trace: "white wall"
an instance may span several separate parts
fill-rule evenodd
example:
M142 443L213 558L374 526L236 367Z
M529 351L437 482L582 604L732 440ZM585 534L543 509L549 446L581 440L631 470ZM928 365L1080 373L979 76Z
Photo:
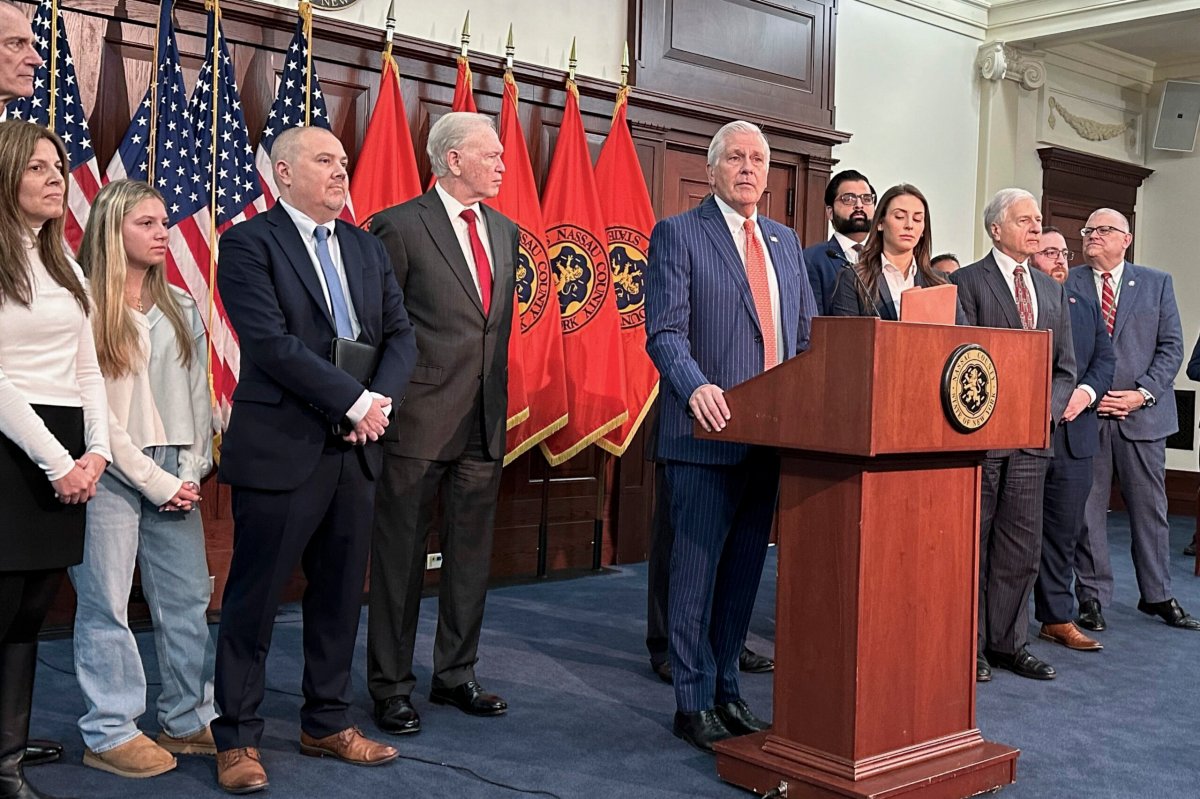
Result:
M563 70L567 68L572 37L577 37L578 74L619 81L622 51L627 33L627 4L625 0L555 0L551 3L529 0L442 0L436 2L415 2L398 0L396 4L396 30L400 33L457 47L465 14L470 11L471 49L503 56L509 23L513 25L517 60ZM390 0L360 0L348 8L338 11L314 10L316 36L320 36L320 17L326 16L383 29ZM299 4L293 0L258 0L267 4L293 9Z
M845 0L839 5L835 76L836 128L854 134L850 143L835 148L834 155L840 162L833 169L854 168L869 176L879 194L900 181L918 186L929 200L934 252L953 251L969 261L975 257L976 201L980 91L973 67L979 40L853 0Z

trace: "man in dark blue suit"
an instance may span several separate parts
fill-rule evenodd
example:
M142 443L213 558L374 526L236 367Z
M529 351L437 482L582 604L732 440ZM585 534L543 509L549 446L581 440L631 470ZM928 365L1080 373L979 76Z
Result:
M279 135L271 152L280 201L268 211L230 229L220 240L219 288L242 347L241 371L220 465L221 477L233 487L234 551L224 594L217 649L215 697L222 715L211 725L218 750L218 783L230 793L248 793L268 787L258 750L265 722L257 713L264 694L264 672L276 607L298 562L305 574L301 752L371 766L396 758L397 750L366 740L349 718L350 673L369 549L376 477L382 470L381 438L392 405L400 403L416 360L415 337L383 245L376 238L337 218L345 205L347 181L345 149L331 132L317 128L294 128ZM377 362L369 389L330 361L335 336L375 347Z
M1095 296L1068 291L1068 305L1079 380L1063 416L1063 422L1055 428L1052 440L1054 453L1047 470L1044 484L1042 549L1040 567L1034 589L1035 618L1042 623L1040 637L1080 651L1099 651L1103 645L1082 632L1074 622L1075 604L1071 588L1074 575L1075 552L1083 527L1083 513L1092 483L1093 457L1098 449L1098 430L1095 404L1111 388L1115 364L1115 356ZM1031 256L1030 264L1062 284L1067 280L1070 255L1061 231L1051 226L1043 227L1040 251Z
M1179 428L1173 386L1183 360L1182 328L1171 276L1165 272L1125 261L1125 256L1132 239L1127 218L1113 209L1100 209L1092 213L1083 229L1085 265L1072 269L1066 284L1078 293L1098 297L1106 327L1111 334L1116 363L1112 389L1099 399L1099 450L1094 460L1094 480L1085 510L1085 529L1076 554L1076 593L1080 603L1079 625L1094 631L1107 627L1101 610L1113 600L1114 584L1107 537L1107 517L1112 483L1115 475L1129 513L1132 558L1140 596L1137 608L1177 629L1200 631L1200 621L1186 613L1172 594L1170 573L1168 507L1165 485L1165 440Z
M778 493L779 457L772 449L695 438L694 422L710 431L723 429L731 415L722 392L807 349L815 304L795 231L757 215L757 204L766 186L770 150L761 130L748 122L727 123L714 137L708 150L708 175L713 194L693 210L658 222L652 233L647 274L647 350L663 380L658 423L658 457L664 461L674 535L668 604L671 661L677 705L674 734L707 751L719 740L768 728L739 697L738 661L759 584Z
M830 240L805 248L803 255L809 280L817 303L819 315L830 315L839 275L848 266L856 263L863 244L868 235L875 210L876 194L866 176L854 170L845 170L833 176L826 188L824 197L826 216L834 231Z

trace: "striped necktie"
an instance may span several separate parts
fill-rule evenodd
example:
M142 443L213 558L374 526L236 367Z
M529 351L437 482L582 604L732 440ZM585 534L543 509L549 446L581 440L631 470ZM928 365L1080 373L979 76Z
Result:
M1110 336L1113 334L1115 323L1116 306L1112 275L1108 272L1102 272L1102 296L1101 309L1107 330Z
M756 226L753 220L747 219L742 223L745 236L745 267L764 343L764 371L778 365L777 340L770 295L766 261L764 252L756 234Z

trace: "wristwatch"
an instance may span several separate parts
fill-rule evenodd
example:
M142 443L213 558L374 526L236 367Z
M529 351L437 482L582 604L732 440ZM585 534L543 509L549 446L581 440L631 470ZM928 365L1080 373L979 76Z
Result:
M1144 403L1142 407L1147 408L1154 406L1156 402L1155 397L1147 390L1139 386L1138 390L1142 395L1144 399Z

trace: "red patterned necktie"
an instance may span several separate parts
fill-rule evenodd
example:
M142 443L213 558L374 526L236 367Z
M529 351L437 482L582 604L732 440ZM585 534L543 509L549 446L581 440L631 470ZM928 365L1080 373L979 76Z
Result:
M1102 313L1108 333L1111 337L1114 329L1116 309L1115 304L1115 293L1113 287L1113 281L1111 273L1107 272L1101 272L1102 282Z
M460 215L467 223L469 239L479 283L482 305L485 316L489 313L491 295L492 291L492 272L490 263L485 249L476 227L476 214L472 209L468 208L462 211Z
M743 223L743 229L745 233L745 267L764 342L764 371L778 364L777 339L772 310L765 255L756 233L756 226L753 220L746 219Z
M1021 265L1017 265L1014 270L1014 290L1018 312L1023 329L1029 330L1035 327L1034 311L1029 290L1024 278L1025 268Z

